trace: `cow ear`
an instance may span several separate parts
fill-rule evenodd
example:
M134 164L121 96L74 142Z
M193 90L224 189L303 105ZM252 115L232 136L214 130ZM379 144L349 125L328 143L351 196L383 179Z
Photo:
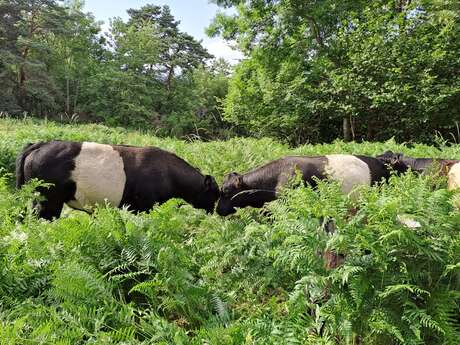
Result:
M243 187L243 176L236 172L232 172L228 175L231 177L235 178L235 187L238 189Z
M242 188L244 184L243 181L243 176L241 175L237 175L236 180L236 187L238 188Z
M213 176L209 175L205 175L204 182L204 184L206 191L212 190L217 184Z

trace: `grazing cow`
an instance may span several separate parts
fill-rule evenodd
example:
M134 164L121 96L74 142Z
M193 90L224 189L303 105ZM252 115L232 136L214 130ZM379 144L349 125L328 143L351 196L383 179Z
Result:
M356 185L369 185L381 181L382 177L387 180L390 175L390 167L375 158L358 155L335 154L323 156L310 157L304 156L288 156L271 162L242 175L232 172L225 177L217 207L217 213L223 217L236 212L236 208L240 208L249 206L256 207L262 207L264 203L277 199L277 190L295 175L296 168L301 171L303 181L314 187L316 185L315 178L322 179L328 178L339 181L342 185L342 192L349 193ZM395 169L399 171L400 167L394 164Z
M30 179L36 178L53 185L48 188L40 187L39 192L46 198L37 205L40 217L50 220L54 217L58 218L64 203L75 209L90 211L95 204L107 202L116 207L126 206L133 211L147 211L156 203L162 203L171 198L181 198L196 207L213 213L215 203L219 196L219 188L213 177L208 175L203 175L195 168L174 154L154 147L139 147L123 145L109 145L90 142L50 141L27 145L17 157L16 166L16 185L18 189Z
M460 188L460 160L441 159L431 158L414 158L406 156L401 153L395 153L391 151L387 151L382 154L377 156L376 158L387 164L395 165L396 164L407 167L404 171L410 168L415 172L421 173L432 167L439 167L439 173L443 175L447 175L448 181L448 189L452 190Z

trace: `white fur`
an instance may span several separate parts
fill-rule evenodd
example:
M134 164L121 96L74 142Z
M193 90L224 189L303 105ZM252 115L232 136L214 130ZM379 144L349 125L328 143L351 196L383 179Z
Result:
M338 181L341 183L343 193L349 194L356 185L371 185L371 176L369 167L366 163L353 155L337 154L332 155L326 155L327 161L325 168L325 172L328 178Z
M102 204L108 202L114 206L119 206L122 198L126 181L126 176L123 161L119 153L109 145L87 142L83 142L80 154L75 159L75 168L71 174L71 178L76 184L75 200L68 202L68 205L74 208L83 209L93 206L97 203Z
M459 188L460 188L460 163L455 163L450 169L448 173L448 188L449 190L453 190Z

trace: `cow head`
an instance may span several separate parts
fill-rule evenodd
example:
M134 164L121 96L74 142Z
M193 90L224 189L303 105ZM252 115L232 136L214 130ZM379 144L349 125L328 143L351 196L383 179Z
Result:
M244 183L243 176L235 172L232 172L225 177L221 190L221 193L219 201L217 205L217 213L222 216L226 216L235 213L237 208L241 208L249 206L256 207L262 207L265 202L276 199L276 190L257 189L251 188Z
M403 153L396 153L391 151L387 151L375 157L386 165L390 166L394 170L399 173L403 173L407 171L409 167L405 161L405 157L404 157Z
M214 177L205 174L202 187L200 192L196 195L194 199L193 206L197 208L204 209L206 212L211 213L214 211L215 204L219 197L220 193L219 188L214 178Z

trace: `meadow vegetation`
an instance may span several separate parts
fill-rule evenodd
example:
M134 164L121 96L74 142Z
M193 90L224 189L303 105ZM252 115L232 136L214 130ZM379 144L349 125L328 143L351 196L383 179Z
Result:
M172 200L145 213L135 215L125 210L100 205L91 217L83 212L65 210L65 216L53 222L38 220L30 207L36 180L18 192L13 189L14 158L25 143L41 140L61 139L119 144L154 145L174 152L219 181L230 171L245 171L267 161L288 154L358 153L372 155L391 149L415 156L460 158L460 146L445 146L440 140L437 147L417 144L410 147L390 141L379 143L345 143L337 140L331 144L305 145L293 148L270 139L235 138L227 141L200 142L155 137L150 133L96 125L64 125L49 121L0 119L0 344L335 344L458 344L460 332L460 213L454 204L460 200L460 192L448 192L443 177L407 175L392 177L387 185L361 188L358 198L353 200L342 194L336 183L319 183L317 190L306 187L286 189L280 199L267 205L264 211L247 208L228 218L205 214L178 200ZM345 263L334 269L326 269L321 255L327 249L345 254ZM338 231L331 235L324 233L320 218L333 218ZM398 222L398 215L416 219L422 226L411 229Z

